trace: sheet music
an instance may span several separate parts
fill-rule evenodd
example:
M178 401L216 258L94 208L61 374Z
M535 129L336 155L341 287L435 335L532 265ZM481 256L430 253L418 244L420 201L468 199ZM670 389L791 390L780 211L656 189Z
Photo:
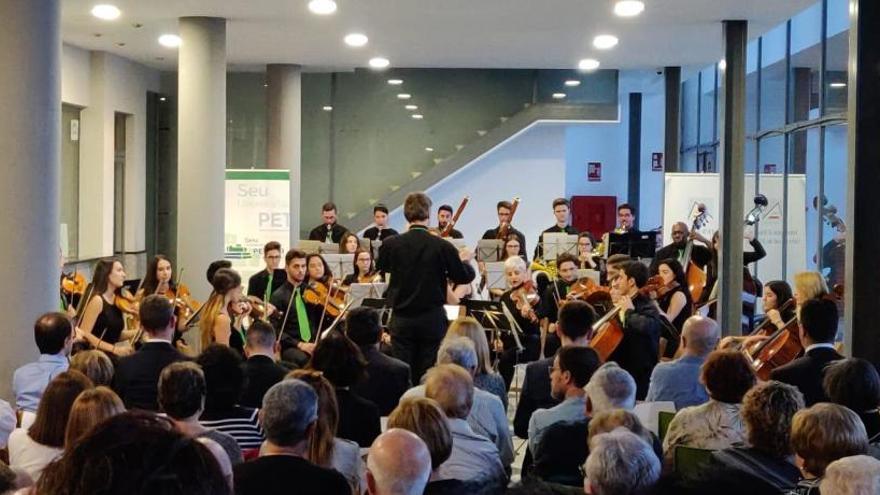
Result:
M504 262L485 262L486 271L487 287L491 289L500 289L505 290L508 288L504 268Z
M544 233L542 236L543 260L556 260L560 254L567 253L577 256L577 250L578 236L565 233Z
M360 283L351 284L349 287L348 297L352 304L352 308L360 306L365 298L380 299L384 293L387 287L387 284L380 282L375 283L368 283L364 284Z

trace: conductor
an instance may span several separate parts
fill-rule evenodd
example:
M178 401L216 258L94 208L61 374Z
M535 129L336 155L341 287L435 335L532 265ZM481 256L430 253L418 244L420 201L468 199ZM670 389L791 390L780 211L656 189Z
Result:
M457 284L468 284L475 278L475 272L468 262L472 259L473 253L467 250L458 251L453 244L428 232L432 203L429 197L420 191L408 194L404 202L404 215L410 226L406 233L389 238L381 245L377 268L390 276L386 297L392 310L390 329L393 355L409 364L412 371L413 383L418 383L426 370L433 365L439 345L445 335L448 322L443 306L446 300L448 281Z

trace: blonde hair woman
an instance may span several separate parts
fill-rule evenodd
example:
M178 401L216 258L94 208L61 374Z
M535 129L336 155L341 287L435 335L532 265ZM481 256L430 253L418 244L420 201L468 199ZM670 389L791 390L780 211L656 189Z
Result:
M478 365L474 383L476 387L498 396L506 410L508 402L506 386L502 377L493 370L486 331L474 317L465 317L457 319L451 323L447 331L446 338L456 336L469 338L474 344L477 356Z
M793 295L796 301L798 309L802 306L805 301L823 296L829 293L825 280L820 273L812 271L795 273L794 278L794 291Z

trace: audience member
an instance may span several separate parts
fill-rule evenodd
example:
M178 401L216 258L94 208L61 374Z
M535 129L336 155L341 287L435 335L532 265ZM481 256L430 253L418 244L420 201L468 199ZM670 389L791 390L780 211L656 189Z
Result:
M17 472L13 470L3 462L0 462L0 494L7 495L12 493L20 489L26 488L32 484L32 481L25 475ZM27 494L28 492L23 492Z
M840 405L827 403L821 403L795 413L791 428L791 444L796 456L796 463L803 476L796 489L797 495L818 495L820 483L828 465L835 460L850 456L866 454L868 447L868 438L863 425L856 413Z
M289 373L288 377L298 379L311 386L317 394L318 406L318 418L313 432L310 438L306 459L319 466L334 469L345 476L355 493L362 493L363 464L358 444L352 441L339 438L337 432L339 414L335 391L331 383L325 378L321 372L310 370L295 370Z
M189 439L175 431L170 421L156 415L137 412L128 412L110 418L96 426L89 434L76 443L67 454L48 467L36 487L36 495L150 494L173 495L229 495L231 491L221 469L212 453L203 444Z
M7 401L0 399L0 450L5 449L7 445L10 433L17 427L17 417L15 412L12 407Z
M838 312L836 303L829 298L809 299L799 309L800 339L804 349L804 355L781 367L774 369L770 374L771 379L796 386L803 393L806 407L819 402L827 401L822 385L825 368L830 363L843 358L833 346L838 324Z
M653 433L642 425L641 420L633 412L622 409L615 409L596 414L589 420L588 439L591 439L598 435L611 432L619 428L624 428L633 433L647 443L652 446L658 459L662 458L662 452L660 449L659 441Z
M345 333L360 349L367 363L366 372L366 378L353 385L352 390L357 394L366 399L375 403L381 416L387 416L396 406L402 395L411 385L409 365L380 351L381 328L379 314L375 309L361 306L352 310L347 315L345 321Z
M268 323L258 319L247 330L244 352L248 359L242 364L245 376L245 385L240 402L243 407L257 408L261 406L263 396L269 388L283 379L288 370L276 362L276 356L280 356L280 343L276 341L275 329Z
M128 409L139 409L151 411L158 411L157 397L159 377L163 368L174 362L182 361L186 359L172 344L177 321L174 315L174 307L164 295L149 295L140 303L139 314L141 324L148 339L137 352L120 360L117 368L114 383L114 388L120 396Z
M585 388L587 397L586 410L588 417L601 412L616 409L632 410L635 406L636 386L634 378L625 370L612 361L602 365L593 375Z
M508 391L503 377L493 370L488 343L486 336L486 331L480 323L473 317L465 317L457 319L451 323L447 331L447 338L451 336L467 337L473 342L477 356L478 363L477 370L474 376L474 384L476 388L495 394L501 401L506 412L508 404Z
M857 455L837 460L828 465L820 485L820 490L827 495L875 495L880 493L880 460L864 455Z
M740 351L716 351L711 353L703 365L700 380L708 389L710 400L702 405L687 407L679 411L671 422L663 442L664 466L668 469L672 468L675 448L680 446L713 450L718 450L733 447L742 447L746 445L746 430L741 413L741 404L743 397L756 383L756 377L752 367L745 356Z
M539 457L540 453L537 448L541 436L547 427L557 423L581 420L586 416L586 393L584 389L593 374L599 367L600 359L596 351L588 347L563 346L558 351L550 371L551 383L551 394L554 399L561 400L559 404L547 409L538 409L532 415L529 425L529 448L535 458Z
M494 394L474 387L472 406L466 420L474 432L487 438L494 443L500 454L502 464L508 469L514 458L513 448L508 419L501 402ZM453 364L465 369L472 377L476 374L479 364L473 341L465 337L447 337L442 341L437 357L437 364ZM424 397L426 388L424 384L412 388L404 394L403 398Z
M124 413L125 409L122 401L116 393L106 386L97 386L99 387L82 391L72 405L65 431L64 448L66 452L70 452L79 440L85 437L96 425L111 417Z
M264 397L260 416L266 439L259 458L238 465L233 469L236 495L262 495L289 494L295 489L296 494L309 495L350 495L351 489L344 476L333 470L317 466L307 460L309 441L315 427L318 415L318 399L313 387L297 379L285 379L269 389Z
M680 349L684 349L681 357L673 361L659 363L652 372L646 401L673 401L676 409L703 404L710 400L705 387L700 381L700 369L709 354L717 346L720 336L719 325L713 320L699 315L688 318L682 328Z
M827 366L823 383L823 389L826 395L831 402L847 407L858 415L865 427L870 443L880 442L880 414L877 409L880 404L880 375L874 365L866 360L858 358L849 358L832 363Z
M263 442L263 435L259 423L257 409L243 407L239 405L244 379L244 373L241 367L241 359L236 351L221 344L212 344L203 350L197 361L204 373L206 384L205 408L198 420L205 427L227 433L235 439L246 459L255 454Z
M191 362L177 362L166 366L161 372L158 384L158 403L161 409L172 421L176 430L192 438L208 438L221 446L232 464L237 464L243 461L242 451L235 439L230 435L218 430L206 428L198 421L205 407L206 385L204 373L197 365Z
M308 364L308 368L321 371L336 389L336 398L339 410L339 420L337 435L342 438L354 441L362 448L368 448L381 432L380 415L376 404L358 395L350 388L364 377L367 364L358 346L342 333L334 330L320 339Z
M649 492L659 480L661 468L659 460L649 445L636 435L625 429L621 428L609 433L600 434L590 440L590 454L584 466L585 475L584 486L585 492L595 495L641 495Z
M56 376L69 368L69 356L74 336L71 322L66 314L58 312L52 312L41 315L36 321L34 327L34 337L40 356L36 362L29 363L15 370L13 377L13 390L15 397L15 405L18 410L36 413L41 397L49 382Z
M438 479L455 479L474 482L477 486L488 487L503 486L506 482L506 474L501 461L497 447L485 437L474 432L466 420L473 404L474 390L472 376L460 366L449 364L442 364L428 370L425 386L426 397L434 399L446 415L453 441L452 452L448 460L439 467Z
M74 370L68 370L56 376L47 386L40 401L33 424L27 429L16 429L10 435L8 444L10 467L25 472L32 480L37 481L45 467L63 452L66 428L72 405L82 391L92 388L92 382L83 374Z
M431 473L431 458L425 443L413 433L403 429L392 428L379 436L372 444L367 459L367 486L369 495L422 495Z
M70 358L70 368L78 371L84 374L93 382L94 386L111 386L113 381L114 373L114 366L108 355L101 351L95 350L87 350L77 353Z

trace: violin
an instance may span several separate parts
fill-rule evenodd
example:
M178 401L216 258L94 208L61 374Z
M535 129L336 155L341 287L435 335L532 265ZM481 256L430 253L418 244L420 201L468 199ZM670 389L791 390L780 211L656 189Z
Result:
M197 310L201 307L201 303L193 299L187 285L179 284L174 289L170 288L166 291L165 295L172 303L175 307L175 311L178 315L178 319L185 322L190 320Z
M317 281L312 281L303 292L303 298L306 302L314 305L323 307L324 312L335 318L339 316L345 306L345 304L342 292L331 284L327 284Z
M538 318L534 308L540 301L540 298L534 285L530 279L511 291L510 297L514 302L518 311L532 322L537 322Z
M131 329L136 329L140 326L139 317L139 302L135 296L130 291L127 287L123 287L116 294L114 298L114 304L123 314L126 324L126 328Z
M84 276L78 272L71 273L73 274L61 273L61 290L65 297L70 298L77 295L83 296L87 285L87 283Z
M563 305L566 301L580 300L588 303L604 313L611 309L613 305L610 293L610 287L601 286L588 277L577 279L570 287L568 293L564 299L559 298L557 293L558 305Z
M468 203L469 201L469 197L465 196L462 201L452 218L444 227L440 233L440 237L448 237Z
M645 285L640 290L641 293L649 296L653 299L658 299L663 297L670 292L678 288L679 286L678 282L674 280L667 284L665 283L660 275L654 275L648 279Z

